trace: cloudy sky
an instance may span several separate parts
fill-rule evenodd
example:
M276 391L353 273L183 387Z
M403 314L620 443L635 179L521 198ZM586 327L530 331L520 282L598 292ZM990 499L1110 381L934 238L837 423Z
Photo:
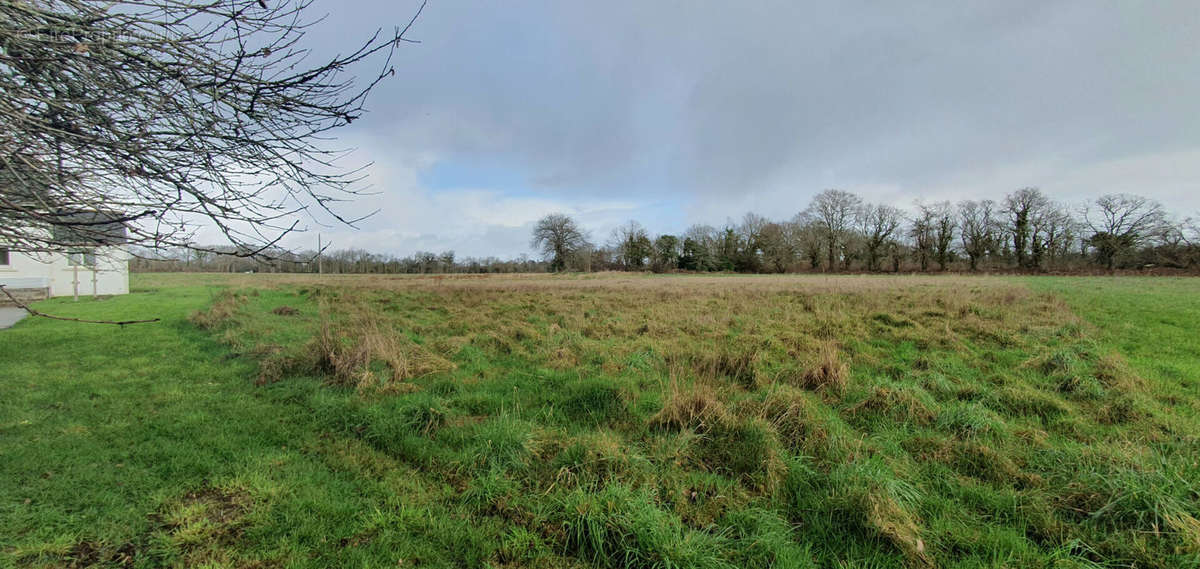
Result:
M339 134L339 144L358 148L348 163L372 161L369 177L376 194L346 206L347 213L380 210L356 231L341 227L319 229L336 248L357 247L388 253L454 249L459 255L512 257L527 252L530 228L538 217L557 210L574 215L601 243L620 222L636 218L653 232L680 232L692 223L721 224L751 210L775 219L789 218L825 187L854 191L868 200L908 207L916 201L993 197L1030 184L1067 203L1114 191L1155 197L1180 216L1200 213L1200 13L1194 0L1142 2L1059 1L913 2L490 1L432 0L408 36L422 43L403 46L395 59L396 75L373 92L367 117ZM308 38L317 50L344 48L380 26L403 25L418 6L410 0L314 1L312 11L330 15ZM293 247L315 246L313 232L292 239Z

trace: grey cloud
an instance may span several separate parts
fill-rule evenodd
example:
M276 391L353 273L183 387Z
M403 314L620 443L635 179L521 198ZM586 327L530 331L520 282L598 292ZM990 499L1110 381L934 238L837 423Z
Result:
M1200 12L1188 1L1108 4L1084 1L968 3L770 2L444 2L433 0L411 35L424 43L402 47L395 62L398 76L374 93L369 118L355 126L386 144L396 156L427 154L446 161L502 163L524 174L530 189L561 199L672 197L707 212L712 204L755 204L767 211L794 206L823 187L866 188L895 201L923 196L1007 191L1007 184L1042 184L1050 192L1080 193L1083 188L1046 186L1051 182L1086 179L1080 172L1102 171L1106 162L1145 159L1145 165L1200 147ZM354 9L332 13L315 40L332 45L378 25L406 19L415 3L355 2ZM1166 189L1135 188L1148 195L1200 208L1200 198L1180 196L1178 179ZM1132 189L1096 187L1092 193ZM1178 178L1200 174L1200 166Z

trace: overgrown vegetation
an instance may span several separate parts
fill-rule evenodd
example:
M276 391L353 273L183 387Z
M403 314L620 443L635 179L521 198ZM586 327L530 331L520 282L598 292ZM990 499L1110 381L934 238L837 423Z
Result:
M1071 279L726 277L370 279L212 277L215 288L184 288L171 276L144 276L145 291L126 299L76 304L53 301L58 312L96 313L142 305L171 319L162 327L125 330L126 339L54 322L28 322L3 333L4 389L17 397L3 404L0 475L16 483L0 487L0 550L11 565L60 566L87 560L148 566L351 565L562 567L1182 567L1200 564L1200 482L1194 352L1181 331L1156 367L1149 356L1160 325L1198 333L1197 281ZM180 354L170 361L115 347L137 336ZM1144 308L1120 315L1124 329L1102 311L1116 300ZM150 369L133 379L114 379L150 360ZM65 357L45 352L73 334ZM106 372L82 373L76 360Z

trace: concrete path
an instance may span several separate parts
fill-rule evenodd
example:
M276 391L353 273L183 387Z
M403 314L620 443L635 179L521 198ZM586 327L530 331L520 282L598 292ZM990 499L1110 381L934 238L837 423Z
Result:
M11 307L0 307L0 329L8 328L27 316L27 312L21 308Z

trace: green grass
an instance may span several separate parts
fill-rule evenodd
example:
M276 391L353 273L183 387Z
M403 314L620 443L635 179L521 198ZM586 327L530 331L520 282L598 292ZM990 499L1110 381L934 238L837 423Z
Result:
M1200 565L1199 397L1200 280L1184 279L1035 278L671 277L416 279L137 275L134 294L100 301L52 300L37 307L50 313L91 318L163 317L162 323L122 328L27 318L0 338L0 567L118 566L751 567L1180 567Z
M1074 311L1094 326L1094 334L1101 343L1123 355L1140 373L1155 382L1155 392L1177 412L1193 414L1197 411L1197 391L1200 387L1200 284L1195 278L1096 278L1090 279L1044 278L1030 280L1031 287L1056 293L1066 300Z

